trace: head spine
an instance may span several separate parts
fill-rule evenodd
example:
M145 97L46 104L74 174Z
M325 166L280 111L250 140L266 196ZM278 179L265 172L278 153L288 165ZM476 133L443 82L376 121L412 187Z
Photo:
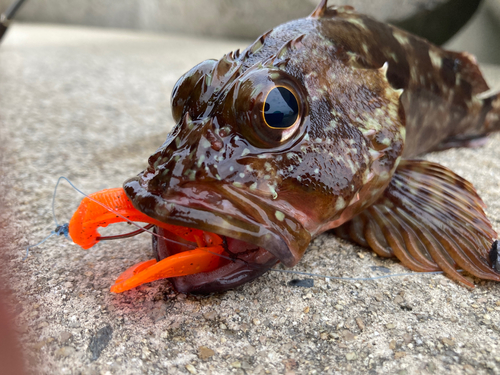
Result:
M312 18L322 18L324 15L327 9L327 6L328 0L321 0L317 7L315 9L310 15L309 17Z

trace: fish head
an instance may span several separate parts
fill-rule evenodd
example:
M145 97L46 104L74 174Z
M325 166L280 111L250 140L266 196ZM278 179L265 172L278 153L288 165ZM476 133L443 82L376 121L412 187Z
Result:
M299 22L294 25L286 24L264 35L241 53L229 53L219 60L207 60L194 67L179 79L172 92L172 112L176 124L164 143L149 159L147 169L124 183L124 189L136 209L157 220L174 225L201 229L224 237L228 242L227 249L231 257L244 257L248 273L241 277L242 270L214 271L211 275L179 277L177 288L186 291L196 290L209 291L226 289L257 276L279 261L290 268L300 260L312 238L323 231L346 222L374 201L387 185L397 165L404 142L404 115L399 100L400 93L390 87L385 75L386 69L366 69L358 66L352 56L313 30L318 29ZM156 237L153 242L159 258L179 251Z

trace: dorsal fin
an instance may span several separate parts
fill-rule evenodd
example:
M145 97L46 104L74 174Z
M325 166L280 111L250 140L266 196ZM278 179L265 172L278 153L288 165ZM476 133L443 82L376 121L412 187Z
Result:
M312 18L322 18L325 13L327 9L327 6L328 0L321 0L317 7L315 9L310 15L309 17Z

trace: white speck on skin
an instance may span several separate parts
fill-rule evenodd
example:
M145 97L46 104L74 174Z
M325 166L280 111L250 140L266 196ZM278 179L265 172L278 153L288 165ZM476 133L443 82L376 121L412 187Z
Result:
M387 171L383 171L383 172L379 174L379 180L385 180L389 179L390 176L388 172Z
M278 195L276 191L274 186L270 185L268 186L270 191L272 195L272 198L275 199L279 196Z
M436 68L440 69L442 65L442 59L440 55L435 51L431 49L429 51L429 55L432 65Z
M250 150L246 148L242 151L242 152L241 156L245 156L250 153Z
M283 221L285 217L285 216L282 212L278 211L275 212L275 216L279 221Z
M202 137L200 141L200 145L204 148L208 148L212 145L211 144L206 138Z
M358 26L363 29L366 29L366 25L364 23L362 19L356 18L348 18L347 20L351 23Z
M346 205L345 202L344 198L341 196L339 196L335 204L335 208L337 212L345 208Z
M198 168L200 168L205 159L205 155L201 155L198 160L197 163Z
M386 137L387 138L385 138L380 142L383 144L387 146L390 146L391 142L391 140L390 139Z
M397 30L394 30L393 33L394 38L403 46L408 45L409 43L409 41L406 35L405 35L401 32Z

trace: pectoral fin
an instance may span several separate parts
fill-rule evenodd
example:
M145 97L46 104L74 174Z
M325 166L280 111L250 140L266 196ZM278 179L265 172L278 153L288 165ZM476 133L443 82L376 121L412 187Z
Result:
M472 283L459 273L456 269L462 269L479 278L500 281L500 274L493 269L489 261L489 251L497 234L493 229L483 210L484 204L476 192L472 184L441 165L426 161L410 160L401 162L383 196L373 205L359 215L336 230L340 236L350 238L361 245L370 247L381 257L397 257L405 266L417 272L443 270L450 278L472 287Z

